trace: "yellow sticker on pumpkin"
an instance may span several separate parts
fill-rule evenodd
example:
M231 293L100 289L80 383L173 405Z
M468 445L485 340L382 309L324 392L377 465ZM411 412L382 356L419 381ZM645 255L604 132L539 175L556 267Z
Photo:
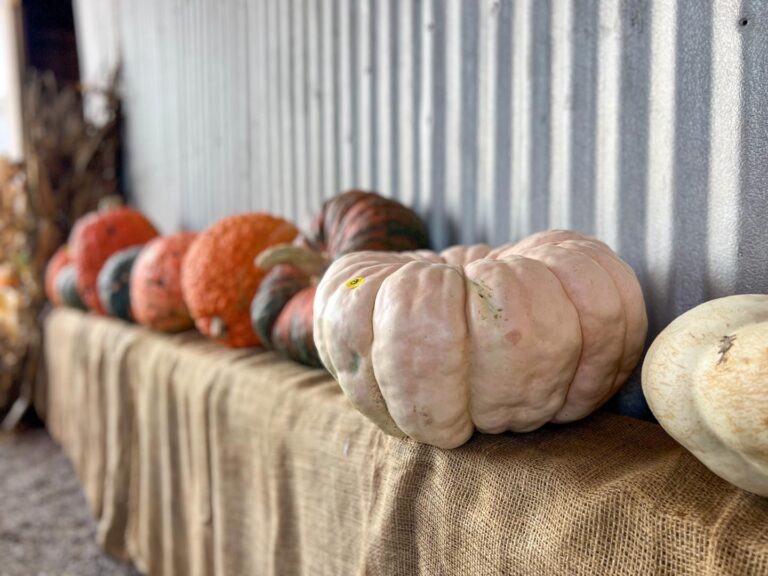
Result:
M356 288L363 284L365 282L365 278L363 277L356 277L349 280L345 284L347 288L352 289Z

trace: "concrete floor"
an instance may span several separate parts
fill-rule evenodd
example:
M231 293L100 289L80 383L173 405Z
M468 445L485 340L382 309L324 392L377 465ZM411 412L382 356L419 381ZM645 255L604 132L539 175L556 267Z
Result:
M103 576L107 575L138 576L137 570L116 561L104 554L95 542L95 524L89 513L84 496L69 461L44 430L32 430L10 435L0 435L0 576Z

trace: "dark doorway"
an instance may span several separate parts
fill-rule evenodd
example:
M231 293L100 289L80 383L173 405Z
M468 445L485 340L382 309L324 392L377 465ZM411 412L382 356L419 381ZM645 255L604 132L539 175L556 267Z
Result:
M60 83L77 82L80 76L77 54L73 9L71 0L23 0L22 5L26 51L25 55L27 66L41 71L51 70Z

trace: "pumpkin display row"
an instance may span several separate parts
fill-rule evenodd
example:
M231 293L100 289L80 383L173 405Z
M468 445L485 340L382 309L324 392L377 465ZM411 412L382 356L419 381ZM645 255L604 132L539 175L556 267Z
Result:
M68 244L50 260L44 286L51 302L113 315L171 333L192 327L230 347L268 347L298 362L327 369L356 408L386 433L445 448L461 446L477 430L485 433L526 432L548 423L566 423L586 417L605 403L629 377L641 357L648 325L642 290L632 269L603 242L571 231L547 231L501 247L457 246L439 253L429 251L427 227L414 211L378 194L354 190L328 200L303 236L291 222L268 214L250 213L226 217L202 232L162 236L142 213L125 206L88 215L76 224ZM642 376L643 393L660 424L716 474L745 489L768 497L768 355L768 296L750 295L710 301L680 317L659 335L647 354Z

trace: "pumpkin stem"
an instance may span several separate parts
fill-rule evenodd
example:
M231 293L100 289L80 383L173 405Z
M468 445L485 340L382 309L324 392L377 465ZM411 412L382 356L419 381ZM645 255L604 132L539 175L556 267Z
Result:
M98 205L98 212L105 212L120 208L124 206L124 202L122 197L116 194L112 194L104 197L99 200Z
M309 276L317 276L322 274L329 264L328 260L321 253L302 247L297 246L290 244L281 244L269 248L260 253L255 260L256 266L267 271L278 265L287 264L294 266Z
M209 329L211 337L216 338L221 338L225 336L227 331L226 325L223 319L218 316L214 316L210 322Z

